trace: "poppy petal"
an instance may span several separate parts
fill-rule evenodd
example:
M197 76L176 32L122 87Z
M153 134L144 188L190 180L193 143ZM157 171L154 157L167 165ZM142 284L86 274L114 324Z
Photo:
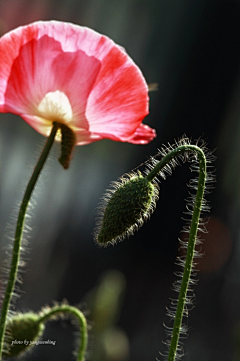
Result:
M0 112L11 112L19 115L24 119L36 130L47 137L54 120L68 125L76 134L77 144L84 144L105 138L121 141L144 144L152 140L155 135L154 129L141 125L143 119L148 113L148 90L146 82L140 70L124 50L110 39L88 28L57 21L41 21L15 29L0 38Z

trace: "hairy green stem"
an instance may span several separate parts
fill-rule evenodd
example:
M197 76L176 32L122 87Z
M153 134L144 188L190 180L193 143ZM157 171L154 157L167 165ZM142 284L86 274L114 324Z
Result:
M8 282L2 306L0 321L0 359L1 361L4 341L4 336L8 312L15 285L17 275L20 256L21 246L22 237L24 224L26 213L30 198L35 186L41 171L48 156L54 141L56 133L60 125L54 122L52 130L50 135L41 154L37 164L30 179L28 184L21 204L17 221L12 254L12 258Z
M195 246L201 210L204 193L206 178L206 160L205 156L203 152L199 147L192 145L182 145L173 150L166 155L155 167L148 175L147 177L150 181L154 179L157 175L172 159L181 154L187 152L192 152L197 153L198 158L199 162L199 173L198 186L194 206L189 235L186 259L184 269L178 300L174 323L171 338L170 346L168 356L168 361L175 361L177 355L178 345L181 329L183 315L192 268L194 253Z
M60 305L52 308L47 311L44 311L44 312L43 316L39 318L39 323L45 322L46 321L60 314L69 313L76 317L78 319L80 326L80 346L79 348L77 361L84 361L84 358L86 351L88 339L87 327L87 323L85 317L81 311L77 308L72 306L66 305Z

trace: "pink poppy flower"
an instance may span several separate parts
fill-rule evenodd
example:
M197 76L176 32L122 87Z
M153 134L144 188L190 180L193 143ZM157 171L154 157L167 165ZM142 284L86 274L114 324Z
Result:
M39 133L48 136L52 127L53 121L63 123L74 131L76 138L76 144L81 145L106 138L114 140L140 144L148 143L156 136L155 131L148 126L142 124L142 120L148 113L148 88L142 73L125 51L110 39L88 28L62 22L52 21L43 22L39 21L26 26L20 27L4 35L0 40L0 112L9 112L19 115ZM60 141L60 132L57 136Z

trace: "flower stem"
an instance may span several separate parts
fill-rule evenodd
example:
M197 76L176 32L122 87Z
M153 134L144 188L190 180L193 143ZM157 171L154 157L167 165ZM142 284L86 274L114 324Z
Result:
M177 355L178 345L181 329L182 321L189 283L191 274L194 255L194 251L196 240L202 204L204 193L206 178L206 160L205 156L203 152L199 147L192 145L182 145L173 150L166 155L155 167L148 175L147 178L152 181L156 175L174 158L179 155L186 152L192 152L197 153L198 158L199 162L199 173L198 186L194 206L189 235L186 259L184 269L178 300L174 323L171 338L170 346L168 356L168 361L175 361Z
M77 361L84 361L84 358L86 351L88 339L87 327L87 323L85 317L81 311L77 308L72 306L66 305L60 305L52 308L47 311L44 311L44 312L43 316L39 318L39 323L41 323L47 321L47 320L52 318L56 315L60 314L69 313L76 317L78 319L80 326L80 345L78 353Z
M12 258L9 276L8 282L3 302L0 319L0 360L1 360L3 348L4 340L4 336L7 317L10 304L16 280L18 270L18 266L20 257L21 245L24 223L26 213L30 198L35 186L41 171L48 156L54 141L56 133L60 125L54 122L52 130L50 135L41 154L37 164L30 179L28 184L21 204L17 221L12 254Z

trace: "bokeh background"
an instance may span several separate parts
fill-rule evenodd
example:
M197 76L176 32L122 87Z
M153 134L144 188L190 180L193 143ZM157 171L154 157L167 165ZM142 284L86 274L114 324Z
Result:
M188 194L187 184L191 176L187 163L177 169L161 185L160 199L151 220L141 228L137 234L114 247L103 249L94 245L93 236L98 203L109 183L144 162L164 144L172 143L184 134L193 139L203 138L218 159L214 163L216 178L215 189L207 198L211 206L210 219L202 248L204 255L199 264L198 284L195 288L195 299L188 319L189 335L184 341L185 361L213 361L240 360L240 101L240 4L239 0L66 0L0 0L0 25L2 33L36 20L63 20L90 27L110 37L125 48L142 70L148 83L158 83L158 90L150 95L150 113L145 122L156 129L158 136L150 145L138 146L106 140L77 148L70 169L64 172L57 161L60 146L55 146L35 190L27 222L23 259L26 263L21 274L24 283L19 288L16 309L21 311L40 310L42 306L67 299L70 304L79 305L86 313L91 327L88 359L106 361L137 361L154 360L166 351L164 324L171 325L166 313L171 298L176 296L172 290L172 284L176 278L174 272L178 270L175 261L178 254L180 232L185 224L182 218ZM27 182L45 140L20 118L9 114L0 114L0 258L5 260L9 251L16 220L17 209ZM76 330L71 323L61 320L48 324L43 339L56 340L56 346L37 346L24 360L70 360L74 345L73 334ZM0 284L3 291L4 276Z

